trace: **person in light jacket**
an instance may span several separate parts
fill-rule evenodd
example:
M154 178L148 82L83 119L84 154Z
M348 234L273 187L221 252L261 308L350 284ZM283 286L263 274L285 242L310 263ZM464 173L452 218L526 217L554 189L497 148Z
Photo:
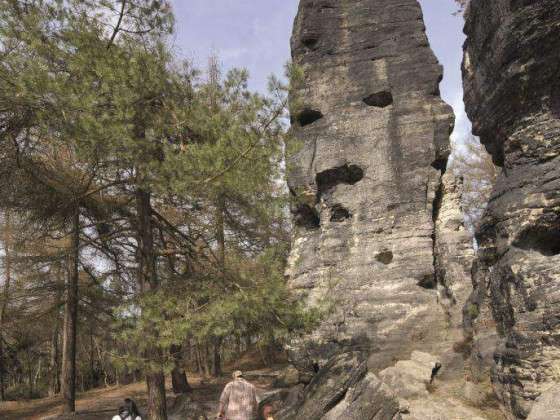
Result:
M233 380L226 385L223 391L220 399L219 410L217 418L231 420L256 420L258 415L258 407L257 392L255 386L244 379L242 371L235 371L233 374Z

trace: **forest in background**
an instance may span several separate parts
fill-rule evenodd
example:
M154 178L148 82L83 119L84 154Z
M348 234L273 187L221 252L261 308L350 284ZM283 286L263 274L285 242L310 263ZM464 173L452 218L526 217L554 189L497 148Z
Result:
M171 7L163 0L0 0L0 185L1 239L3 252L0 309L0 396L2 400L63 394L66 412L74 412L76 391L146 379L149 396L148 418L166 418L164 377L171 374L174 392L189 392L185 369L219 377L223 363L237 358L250 348L257 348L268 364L290 336L311 327L320 314L303 308L288 295L283 274L289 248L291 227L287 192L283 182L286 157L295 148L288 129L288 85L272 77L268 95L249 91L247 71L238 68L222 74L217 58L211 58L206 69L196 69L188 62L178 60L170 41L174 25ZM465 176L466 193L465 208L470 226L475 226L492 187L495 170L475 138L454 159L453 170ZM288 68L290 84L302 78L298 69Z
M173 15L167 2L147 0L49 1L1 1L0 11L1 67L0 111L3 274L0 325L0 390L2 399L32 398L62 393L67 413L75 410L75 391L146 378L149 397L148 418L158 419L166 417L164 376L171 373L175 392L188 392L187 367L208 375L220 375L222 364L255 345L269 363L287 335L308 326L315 317L289 298L282 275L288 250L290 225L283 179L285 155L290 147L286 127L288 87L273 77L268 96L248 91L246 70L234 70L222 74L215 57L203 71L177 59L168 39L173 32Z

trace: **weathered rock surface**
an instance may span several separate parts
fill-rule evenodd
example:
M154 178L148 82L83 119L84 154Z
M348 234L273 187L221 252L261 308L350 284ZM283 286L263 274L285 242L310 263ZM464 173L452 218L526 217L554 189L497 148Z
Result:
M430 401L433 417L448 414L444 396L429 397L427 386L436 359L443 364L442 379L456 381L463 376L464 362L459 347L463 340L462 310L471 290L470 267L473 257L471 240L464 227L461 206L462 182L445 172L449 151L449 135L454 124L451 108L440 99L438 86L443 72L429 46L417 0L301 0L291 45L294 62L304 68L304 86L291 99L300 106L293 116L293 131L303 147L290 163L289 183L296 229L288 269L289 287L310 305L321 305L327 312L319 327L311 334L291 343L290 359L301 373L316 374L297 402L281 414L280 418L345 419L390 419L394 416L423 417L422 398ZM456 418L478 418L457 400ZM431 361L418 362L419 355L426 355ZM416 403L415 412L405 410Z
M440 385L449 387L449 381L440 382L439 378L446 375L446 367L442 366L438 358L426 353L414 351L409 360L398 361L395 365L385 369L379 373L379 378L398 396L401 415L403 420L443 420L458 419L481 420L485 418L481 411L469 405L467 400L463 398L462 391L453 393L445 389L440 389ZM433 379L434 369L438 370Z
M298 385L301 381L300 378L300 374L298 370L293 366L289 366L280 372L277 378L276 377L272 385L276 388L286 388Z
M436 211L434 215L435 227L435 246L434 250L436 275L438 281L439 303L444 307L449 325L447 342L457 342L463 338L463 308L465 303L472 291L471 268L474 258L472 237L465 227L462 205L463 187L463 182L461 178L456 178L450 171L443 175L439 190L436 195Z
M475 327L471 331L478 352L487 344L486 355L495 349L492 376L495 388L503 404L513 417L526 418L534 401L543 391L560 382L560 80L560 3L556 0L471 0L465 28L467 38L463 68L466 106L475 134L479 136L496 163L503 167L477 236L480 246L474 277L475 290L470 301L472 318L468 323ZM497 335L493 335L477 321L478 313L488 319L489 308L496 326ZM480 331L485 337L477 337Z
M274 417L283 420L296 420L300 419L317 420L335 420L339 419L352 420L400 420L399 405L397 399L388 388L374 375L368 372L366 364L362 354L354 352L335 356L320 370L307 387L304 398L279 413Z
M380 379L392 389L393 389L398 397L405 400L412 398L428 397L428 392L427 385L431 379L432 372L439 360L430 354L414 351L411 356L411 360L398 361L395 365L382 370L379 374Z
M302 0L295 24L292 46L294 62L302 66L305 74L304 86L296 96L304 105L293 118L293 131L304 146L290 164L289 186L294 198L293 210L297 227L288 270L290 287L311 305L321 303L335 309L315 332L293 346L292 359L301 370L316 362L321 366L334 355L348 351L363 351L369 355L368 366L374 372L390 366L396 360L408 358L414 349L436 354L451 347L448 342L455 340L449 332L453 323L459 326L460 308L450 321L451 306L462 308L461 297L452 296L455 292L469 286L468 277L444 280L446 260L461 261L437 252L464 248L459 242L466 241L460 215L442 207L444 188L442 178L449 152L449 134L454 122L451 108L440 99L438 87L443 72L428 44L420 7L416 0L358 0L354 1ZM450 217L446 222L437 222L440 211ZM449 235L438 238L439 231L448 231ZM465 268L449 268L450 274Z
M560 402L559 398L560 394L560 385L555 385L541 394L537 399L531 410L527 420L560 420Z

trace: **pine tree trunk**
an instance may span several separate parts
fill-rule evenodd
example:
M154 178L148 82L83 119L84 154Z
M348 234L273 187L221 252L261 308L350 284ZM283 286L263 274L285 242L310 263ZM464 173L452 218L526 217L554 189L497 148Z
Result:
M225 282L226 262L225 228L224 218L225 214L225 198L221 191L218 195L216 202L216 232L218 268L223 281ZM221 376L222 372L221 365L221 346L222 338L213 338L212 349L213 353L212 362L212 374L216 377Z
M79 237L80 233L79 212L79 208L77 207L73 216L72 227L72 235L67 286L63 334L62 375L61 392L63 396L63 413L71 413L75 412L76 379L76 349L77 327L78 303L79 258Z
M171 351L174 362L174 367L171 373L172 377L172 382L173 392L176 394L181 394L188 393L192 391L187 379L186 373L183 367L183 363L182 350L181 346L171 346L170 352Z
M203 367L201 352L200 344L196 343L194 347L195 349L195 356L197 371L197 373L202 374L204 370Z
M28 392L28 400L32 400L33 396L33 371L32 362L29 350L28 348L27 353L27 372Z
M97 376L95 368L95 363L94 340L94 336L93 329L90 324L90 331L89 355L89 359L90 365L89 367L90 371L88 380L86 384L86 388L89 389L93 388L97 386Z
M222 339L218 338L214 340L213 347L213 376L218 377L222 375L221 349Z
M35 389L37 389L37 385L41 376L42 364L42 359L40 358L39 357L37 369L34 377L33 382Z
M151 206L151 194L144 190L138 189L136 194L138 241L138 263L140 288L142 291L149 290L157 290L159 283L156 268L156 261L154 247L153 229L151 215L152 211ZM148 393L148 418L151 420L167 420L166 406L165 383L164 373L162 367L150 369L146 374ZM153 344L146 351L146 357L153 365L157 365L161 359L162 355L157 345ZM157 338L157 334L154 328L154 338Z
M166 402L165 381L163 371L159 372L149 373L146 376L148 392L148 420L167 420Z
M49 385L48 396L55 396L60 391L60 387L59 380L60 382L59 369L59 344L58 340L59 332L59 325L57 320L53 330L51 341L50 363L49 366Z
M241 337L238 335L235 336L236 353L238 357L240 357L242 353L241 341Z
M0 325L0 401L5 401L5 378L4 355L3 334L1 333L2 329Z
M212 371L210 355L209 349L209 345L210 344L206 343L204 344L203 359L204 375L207 377L211 376L211 371Z
M245 335L245 343L246 351L249 351L252 345L252 339L251 335L247 335L246 337Z
M63 281L59 281L59 285L57 289L55 304L57 311L55 317L51 339L51 348L49 366L49 386L48 395L51 396L57 395L60 391L60 347L59 343L60 327L60 317L57 309L61 306L64 283Z
M5 402L5 378L6 368L4 358L4 334L3 334L9 296L10 285L11 281L11 252L10 241L11 229L10 214L7 210L5 216L4 235L3 239L4 245L4 271L5 279L2 297L2 304L0 308L0 400Z
M174 367L172 373L172 381L173 391L176 393L188 393L192 391L192 389L189 384L184 367L184 361L182 347L180 346L172 346L170 350L174 361Z
M225 214L225 199L222 193L219 193L216 202L216 231L217 251L218 267L223 277L225 273L226 256L225 237L224 212Z

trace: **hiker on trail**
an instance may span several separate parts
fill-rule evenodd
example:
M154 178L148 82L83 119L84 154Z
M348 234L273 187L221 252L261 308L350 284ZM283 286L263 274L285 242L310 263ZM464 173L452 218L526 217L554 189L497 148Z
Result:
M217 418L231 420L256 420L258 413L258 405L256 387L244 379L241 371L235 371L232 376L233 380L226 385L220 398L219 409Z
M142 420L138 409L134 401L127 397L124 401L124 406L119 407L119 414L113 417L112 420Z

